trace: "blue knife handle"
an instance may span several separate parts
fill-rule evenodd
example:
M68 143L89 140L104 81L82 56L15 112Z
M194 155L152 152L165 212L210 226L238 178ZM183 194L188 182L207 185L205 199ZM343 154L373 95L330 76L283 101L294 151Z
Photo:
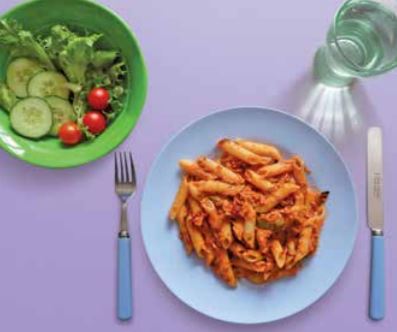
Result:
M383 235L374 235L373 233L371 243L372 250L371 257L371 268L370 291L370 298L369 315L371 319L376 320L380 320L384 318L385 314L385 273L384 250L384 239Z
M129 320L132 316L132 300L131 277L131 241L129 237L118 237L118 273L117 296L117 315L120 320Z

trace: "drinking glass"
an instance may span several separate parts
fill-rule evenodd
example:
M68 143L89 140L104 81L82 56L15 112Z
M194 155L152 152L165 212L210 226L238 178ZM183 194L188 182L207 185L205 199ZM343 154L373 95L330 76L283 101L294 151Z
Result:
M318 49L315 56L314 65L314 75L320 82L330 86L342 87L351 84L355 78L367 77L383 73L397 66L397 0L347 0L338 11L328 32L326 44Z

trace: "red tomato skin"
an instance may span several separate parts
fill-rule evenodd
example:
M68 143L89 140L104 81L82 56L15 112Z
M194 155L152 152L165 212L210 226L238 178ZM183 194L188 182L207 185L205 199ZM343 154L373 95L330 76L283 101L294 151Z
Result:
M59 137L62 142L67 145L74 145L78 143L82 140L82 136L83 136L81 131L77 124L74 122L66 122L60 127L59 132Z
M89 93L87 97L88 103L92 109L97 110L105 110L109 104L110 97L109 93L106 89L102 88L93 88Z
M83 122L84 124L88 129L91 133L96 135L101 133L102 132L106 129L106 119L104 115L100 112L96 111L90 111L85 114L83 118Z

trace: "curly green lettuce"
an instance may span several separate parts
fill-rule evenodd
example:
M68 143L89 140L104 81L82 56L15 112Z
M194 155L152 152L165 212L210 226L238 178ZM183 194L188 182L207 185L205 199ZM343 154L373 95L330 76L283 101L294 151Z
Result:
M59 55L65 48L68 44L70 40L78 36L74 33L67 27L63 25L54 25L50 30L48 35L44 36L39 35L38 40L40 44L45 50L52 61L59 68Z
M98 69L108 67L112 65L115 61L118 58L119 54L117 51L109 50L99 50L94 53L92 60L92 64L94 68Z
M32 33L28 31L22 29L22 26L15 21L3 19L4 20L0 20L0 48L4 48L10 53L12 57L20 57L24 56L34 58L38 61L45 67L50 70L55 70L55 67L50 58L42 46L38 42L34 37Z
M95 53L94 44L102 35L98 34L94 34L86 37L77 37L70 41L66 47L60 52L59 57L59 64L69 80L73 83L84 85L86 82L86 74L88 67L92 62Z

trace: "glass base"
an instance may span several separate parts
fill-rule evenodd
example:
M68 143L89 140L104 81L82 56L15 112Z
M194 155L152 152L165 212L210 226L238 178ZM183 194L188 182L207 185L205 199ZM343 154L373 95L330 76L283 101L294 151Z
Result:
M353 83L355 79L354 77L348 75L344 75L339 72L336 67L332 62L332 60L327 53L327 49L325 45L317 50L314 60L313 72L315 79L319 82L324 84L328 86L337 87L345 87Z

